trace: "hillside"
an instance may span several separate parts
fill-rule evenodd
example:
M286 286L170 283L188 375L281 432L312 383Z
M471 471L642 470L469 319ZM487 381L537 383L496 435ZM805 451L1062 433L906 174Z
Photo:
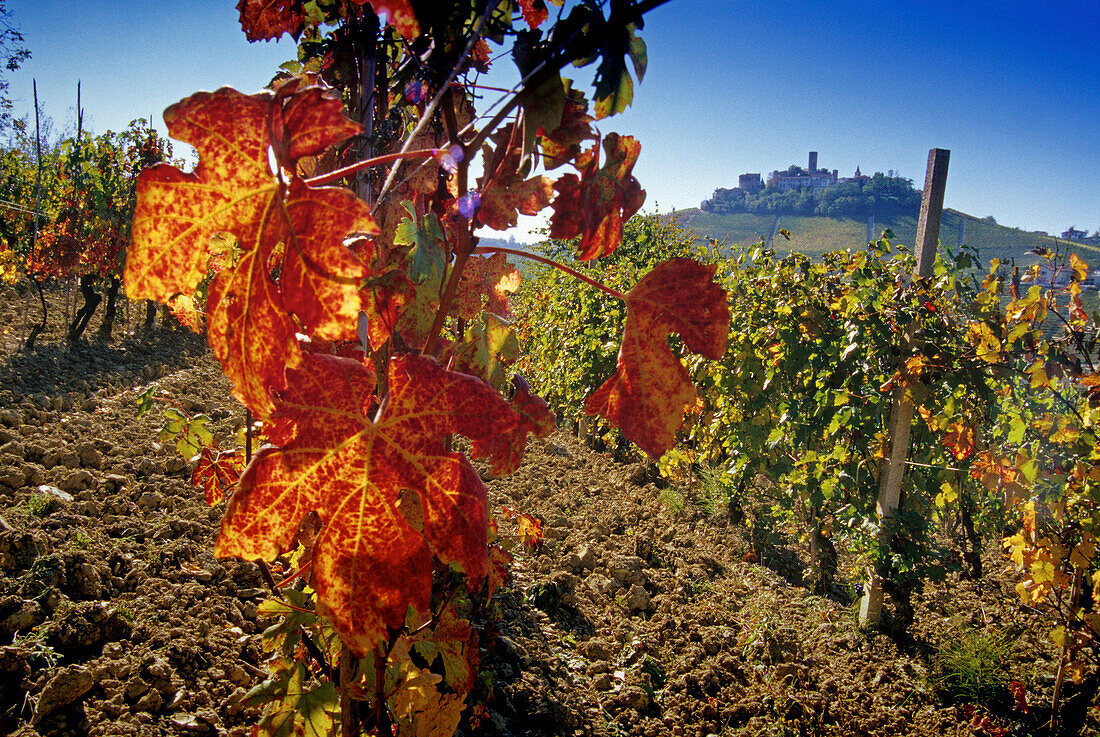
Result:
M1100 265L1100 248L1000 225L947 208L944 212L941 228L941 243L954 248L961 242L978 249L981 260L986 263L993 258L1008 260L1014 258L1022 265L1034 262L1037 257L1027 252L1036 248L1067 248L1078 253L1087 261ZM771 244L778 252L795 251L813 255L831 250L860 247L868 241L868 222L856 219L781 215L777 226L790 232L792 239L788 242L779 237ZM716 214L693 208L675 212L681 224L705 237L724 240L731 246L749 246L762 238L767 239L776 226L776 217L751 214ZM875 237L885 228L892 229L901 245L912 246L915 241L917 219L913 217L896 216L874 223Z

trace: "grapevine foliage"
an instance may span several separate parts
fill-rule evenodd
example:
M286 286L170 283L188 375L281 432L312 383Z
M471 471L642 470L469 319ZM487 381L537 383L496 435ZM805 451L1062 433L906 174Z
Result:
M873 567L887 578L896 605L895 622L904 627L909 594L927 580L951 574L983 576L983 553L991 536L1022 576L1017 591L1023 603L1047 612L1056 623L1051 636L1065 651L1070 674L1078 680L1088 673L1090 648L1100 636L1100 563L1096 556L1100 463L1095 427L1100 418L1100 381L1095 377L1100 331L1081 298L1088 265L1074 253L1049 253L1026 271L994 261L983 275L969 250L938 257L931 278L913 280L914 257L886 237L859 251L828 253L816 262L796 253L781 257L760 245L725 256L724 249L699 249L698 259L711 263L730 298L729 349L720 362L689 361L687 368L701 398L661 465L668 474L707 472L722 482L731 515L745 509L758 547L765 543L762 527L783 516L817 553L814 585L828 591L838 573L836 551L847 549L862 566L845 573L856 579ZM575 414L614 355L608 338L620 329L623 316L607 312L609 298L592 290L571 290L559 274L540 269L523 286L518 297L519 328L530 350L523 365L557 411ZM893 521L886 550L879 547L878 493L891 439L888 434L892 403L905 394L915 405L901 512ZM623 256L657 250L673 256L690 251L690 235L649 215L628 223L626 241L613 258L624 282L653 267L650 261Z
M301 594L281 626L270 680L252 696L277 703L260 726L260 734L285 734L331 724L337 710L345 727L408 734L453 733L474 680L477 646L468 618L502 580L507 553L496 546L482 479L451 437L468 437L470 458L485 457L494 475L516 470L529 435L544 436L554 428L554 415L515 370L519 347L510 320L509 295L520 286L519 272L498 251L478 246L477 227L512 228L518 215L554 208L552 228L576 238L581 259L613 255L626 220L641 206L645 194L631 173L641 146L631 138L594 130L592 121L623 109L633 88L622 57L630 55L639 78L646 66L639 3L615 0L609 17L587 2L560 15L544 35L528 32L550 20L545 2L418 4L354 0L303 4L240 1L238 8L248 38L300 37L300 73L274 82L271 90L249 95L228 88L192 95L164 112L170 134L195 146L199 161L191 173L164 163L141 173L126 279L130 294L184 307L204 304L208 340L240 400L262 421L268 440L240 475L228 503L215 554L270 561L290 554L299 566ZM712 269L682 258L662 265L624 297L628 317L619 369L593 402L655 456L668 449L694 393L667 335L682 334L685 350L716 358L724 349L728 311ZM488 45L513 38L526 80L492 120L476 118L473 73L489 64ZM236 479L218 453L200 447L193 479L214 499ZM594 108L559 73L564 65L600 60ZM517 512L521 539L531 547L542 537L537 520ZM335 690L315 682L335 670L355 676ZM539 161L577 170L554 178L530 170ZM301 641L314 663L305 668L295 654ZM372 59L375 77L361 77L364 53ZM480 155L482 175L473 182L469 165Z

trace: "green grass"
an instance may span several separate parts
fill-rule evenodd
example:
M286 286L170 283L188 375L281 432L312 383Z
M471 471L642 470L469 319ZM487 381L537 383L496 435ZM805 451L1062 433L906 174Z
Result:
M1011 648L1010 639L1002 633L992 633L980 630L970 630L945 640L938 648L932 660L931 679L933 687L949 698L962 703L979 702L995 702L1005 697L1009 680L1008 659Z
M1000 225L947 208L941 220L940 243L955 250L959 242L961 226L964 243L978 250L981 263L986 264L995 257L1005 262L1014 259L1019 266L1027 266L1038 260L1036 256L1027 252L1038 247L1075 251L1091 265L1100 266L1100 248L1068 241ZM791 232L790 242L777 235L771 246L780 254L795 251L814 256L831 250L858 249L867 244L867 221L863 219L792 216L781 215L778 226ZM725 240L731 246L747 247L770 235L776 216L747 214L725 215L704 212L696 208L676 212L680 224L704 237ZM875 223L873 236L877 237L885 227L893 230L899 244L912 248L916 237L917 217L895 216Z

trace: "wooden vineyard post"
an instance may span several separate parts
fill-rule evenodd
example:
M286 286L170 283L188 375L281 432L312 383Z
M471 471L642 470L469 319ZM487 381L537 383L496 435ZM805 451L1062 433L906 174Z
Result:
M905 378L905 361L915 336L916 324L910 323L904 331L901 370L902 378L894 392L889 431L889 453L887 463L880 477L880 490L876 509L879 520L878 544L880 550L888 549L892 522L899 507L900 491L905 472L911 423L914 407L907 390ZM945 149L930 149L921 207L916 236L916 278L930 277L937 249L950 151ZM883 581L876 567L873 565L860 608L860 623L863 627L880 625L883 599Z

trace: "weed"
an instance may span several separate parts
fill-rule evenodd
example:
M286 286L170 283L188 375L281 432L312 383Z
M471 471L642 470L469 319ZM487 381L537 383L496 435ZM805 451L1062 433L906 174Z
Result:
M12 645L26 651L29 663L37 669L52 669L57 665L61 657L52 647L46 643L47 627L40 625L24 633L15 635Z
M696 473L699 480L699 494L694 500L695 506L707 517L718 517L729 503L730 495L730 489L726 482L725 473L711 466L701 466Z
M28 498L24 505L24 509L27 514L36 517L44 517L49 514L53 506L50 497L41 493L37 493Z
M1007 663L1012 641L1002 633L973 630L947 639L938 647L931 664L930 682L933 687L949 698L966 702L987 702L1000 700L1006 695L1009 678Z
M673 486L660 491L658 498L659 502L674 515L678 515L683 511L686 502L684 494Z

